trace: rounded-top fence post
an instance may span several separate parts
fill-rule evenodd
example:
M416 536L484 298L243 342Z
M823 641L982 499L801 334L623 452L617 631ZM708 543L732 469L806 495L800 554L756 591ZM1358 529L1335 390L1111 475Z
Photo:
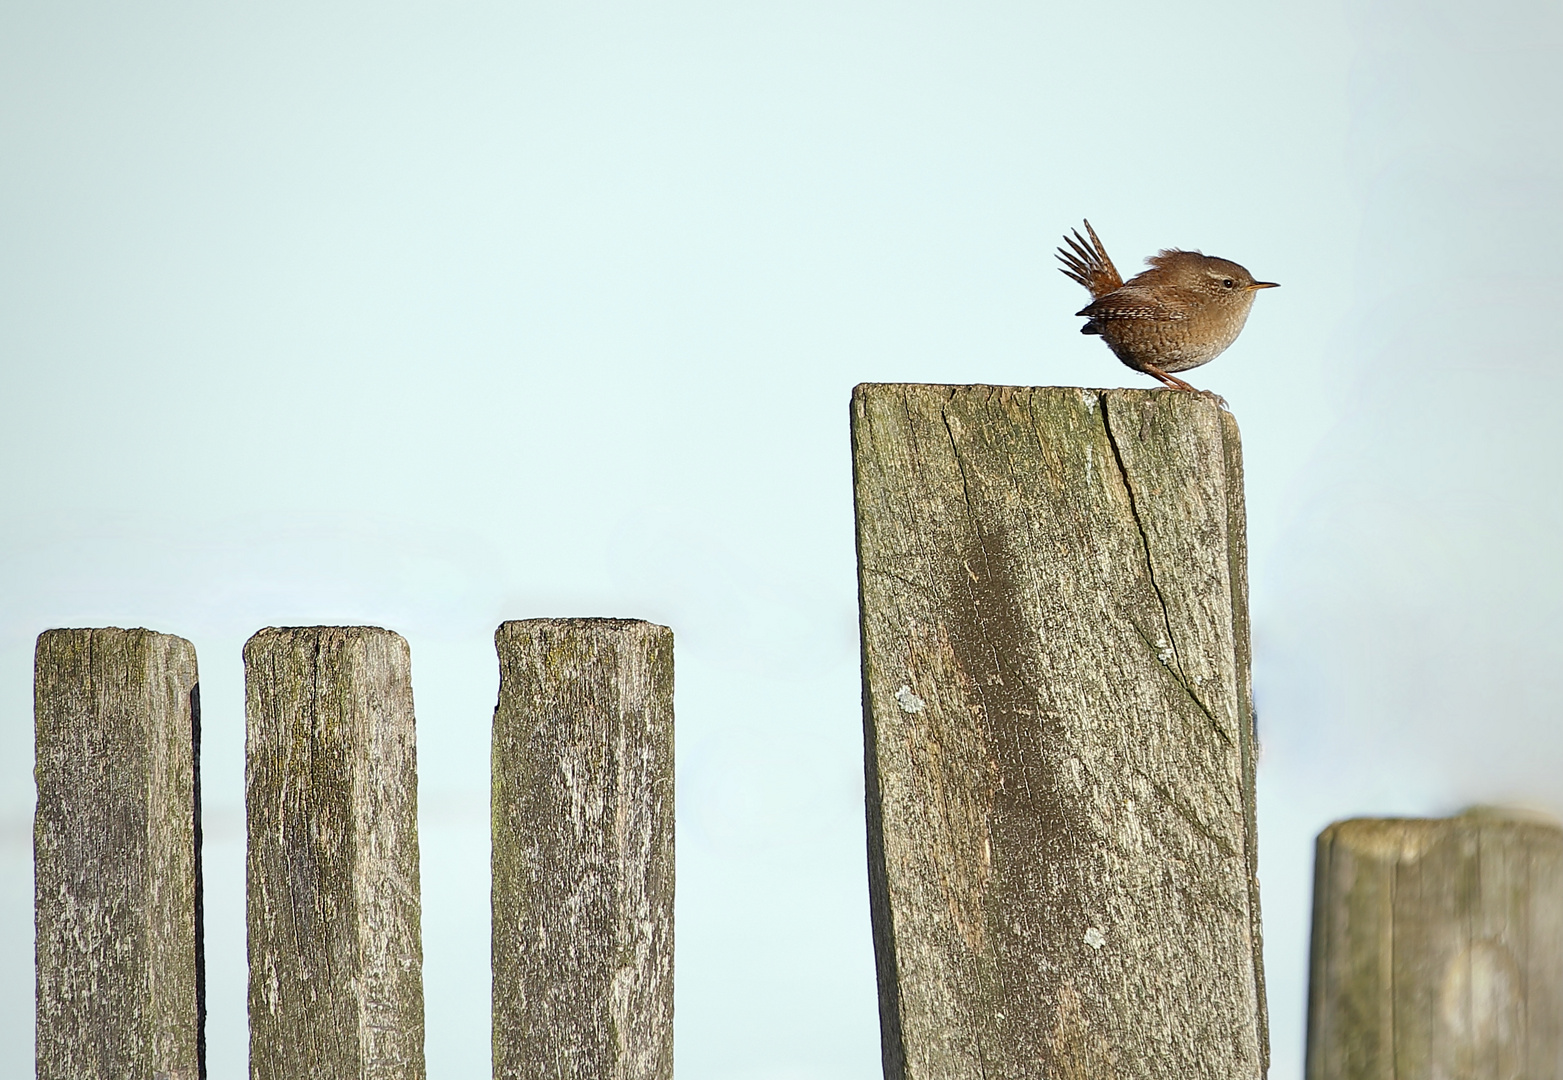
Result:
M246 780L250 1043L250 1077L255 1080L419 1080L425 1075L415 730L409 649L394 632L372 627L306 627L262 629L246 643Z

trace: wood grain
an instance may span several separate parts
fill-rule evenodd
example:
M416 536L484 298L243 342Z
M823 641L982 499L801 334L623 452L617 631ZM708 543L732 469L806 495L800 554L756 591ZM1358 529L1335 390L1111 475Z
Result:
M1307 1072L1309 1080L1554 1080L1563 1077L1563 830L1554 822L1481 810L1449 819L1357 819L1332 824L1317 841Z
M35 821L36 1076L41 1080L197 1080L200 1070L198 964L195 731L200 719L195 648L184 639L143 629L54 629L39 636L35 656L35 722L37 805Z
M1232 417L1203 396L1167 391L863 384L851 399L862 625L871 902L879 974L884 1068L890 1079L1257 1078L1267 1067L1253 800L1253 751L1240 441Z
M415 728L408 644L393 632L365 626L262 629L244 647L246 678L250 1076L255 1080L417 1080L425 1075Z
M603 1080L668 1080L672 1077L674 846L673 642L669 629L640 621L600 619L545 619L504 623L495 634L501 677L492 743L493 1073L497 1080L594 1077Z

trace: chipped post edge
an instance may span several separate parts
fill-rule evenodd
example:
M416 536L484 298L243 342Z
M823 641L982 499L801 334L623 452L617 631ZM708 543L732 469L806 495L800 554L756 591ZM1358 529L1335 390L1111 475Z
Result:
M1249 903L1262 1070L1267 1074L1271 1061L1271 1053L1259 871L1259 832L1257 820L1257 765L1260 752L1257 715L1254 705L1252 685L1252 632L1250 608L1246 516L1246 489L1241 436L1236 417L1221 401L1216 404L1221 425L1228 518L1229 577L1232 595L1235 660L1238 682L1239 742L1242 755L1242 792L1249 891Z
M880 1023L881 1063L884 1080L901 1080L905 1074L905 1049L900 1025L899 974L897 970L893 920L883 836L883 812L876 746L877 739L870 680L870 652L866 619L865 573L862 545L859 454L851 454L854 509L854 541L859 617L861 718L864 742L865 836L871 932L876 971L876 997ZM879 384L859 383L853 389L849 403L849 434L851 446L859 445L859 426L868 421L863 399Z

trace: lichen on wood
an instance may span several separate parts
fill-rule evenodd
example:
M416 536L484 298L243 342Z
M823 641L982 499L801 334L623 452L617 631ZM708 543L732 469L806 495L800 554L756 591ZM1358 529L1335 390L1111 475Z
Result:
M883 1060L888 1078L1245 1078L1263 1075L1267 1054L1257 886L1241 454L1235 422L1209 399L1183 392L863 384L853 393L852 418L862 625L871 902L879 974Z

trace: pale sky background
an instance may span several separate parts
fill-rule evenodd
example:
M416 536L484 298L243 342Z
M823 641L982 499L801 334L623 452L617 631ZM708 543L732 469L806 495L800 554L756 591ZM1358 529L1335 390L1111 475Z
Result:
M876 1078L880 1064L866 895L847 401L864 380L1151 386L1077 331L1084 292L1053 269L1059 234L1089 215L1122 270L1161 246L1203 247L1285 287L1261 295L1242 339L1192 380L1227 397L1244 430L1251 534L1263 895L1276 1078L1301 1076L1312 836L1331 819L1362 814L1445 814L1473 801L1517 801L1563 811L1563 613L1559 268L1563 237L1563 8L1555 2L1173 3L451 3L102 4L0 0L0 1054L0 1076L31 1075L31 661L36 634L54 626L142 625L188 637L199 650L204 702L211 1077L245 1076L241 643L265 624L371 623L399 630L411 643L419 729L429 1076L442 1080L488 1076L487 749L498 676L490 637L501 619L555 615L648 617L676 630L678 755L677 1062L680 1079Z

